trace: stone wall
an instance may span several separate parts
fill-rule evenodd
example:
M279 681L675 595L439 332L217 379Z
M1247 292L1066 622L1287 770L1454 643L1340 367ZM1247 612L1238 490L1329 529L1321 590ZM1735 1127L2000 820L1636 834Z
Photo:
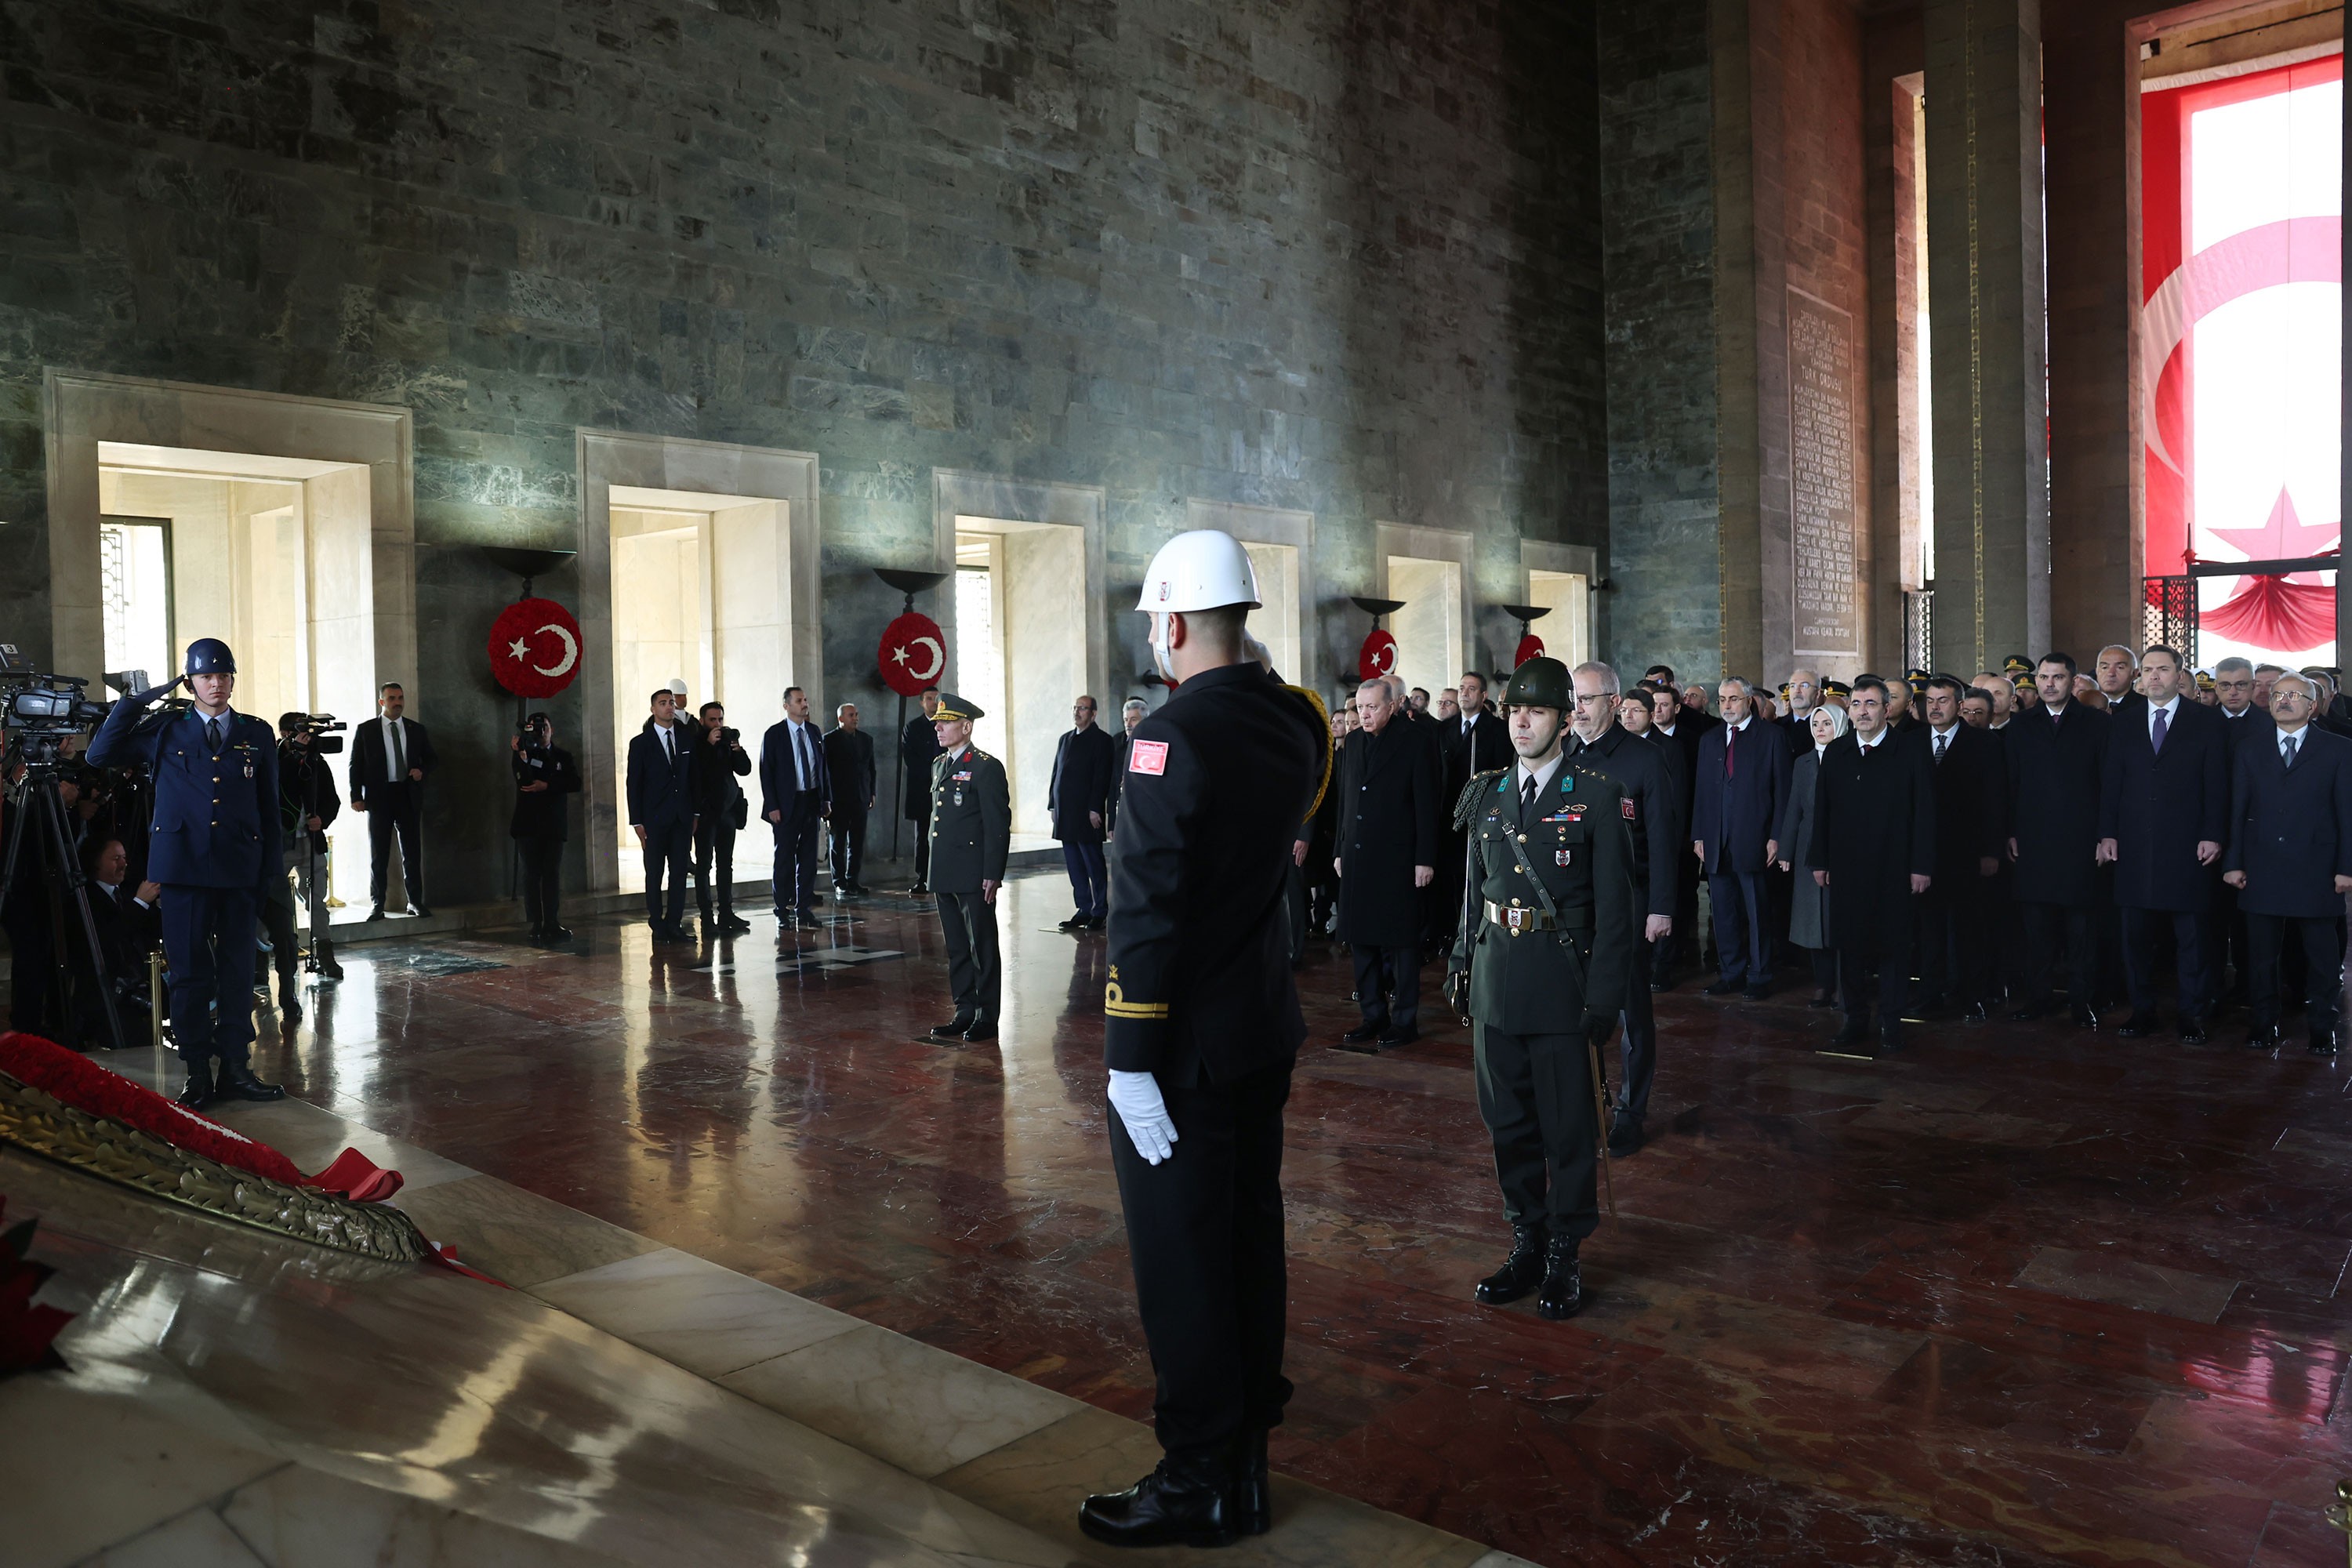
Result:
M1327 671L1352 662L1378 521L1472 530L1480 605L1517 597L1521 536L1600 545L1636 531L1605 477L1594 21L1588 5L962 0L736 0L713 7L520 0L491 5L98 1L0 12L0 633L46 653L44 365L404 405L414 411L420 660L412 700L474 784L498 789L507 706L482 669L482 633L513 584L472 548L485 542L578 546L577 430L584 426L812 451L821 458L826 694L889 710L871 668L876 634L897 605L868 568L932 563L934 468L1105 487L1108 590L1116 603L1193 497L1314 512L1315 641ZM1622 178L1659 186L1656 220L1617 259L1659 270L1650 302L1614 312L1623 350L1658 356L1703 291L1706 168L1670 149L1627 159ZM1658 589L1700 524L1701 421L1661 391L1664 424L1635 464L1664 550L1623 546L1619 574ZM501 886L503 816L441 789L431 825L438 899L487 897ZM1658 130L1705 107L1704 33L1667 25L1653 43ZM1113 617L1113 670L1144 668L1139 626ZM576 573L541 586L578 604Z

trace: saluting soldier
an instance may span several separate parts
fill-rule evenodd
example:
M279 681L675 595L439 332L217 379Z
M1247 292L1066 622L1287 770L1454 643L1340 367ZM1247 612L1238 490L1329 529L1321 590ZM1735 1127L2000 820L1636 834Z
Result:
M1246 551L1229 535L1206 529L1177 535L1152 560L1139 608L1152 615L1150 647L1175 695L1131 731L1111 863L1105 1043L1112 1149L1140 1313L1156 1376L1155 1426L1165 1460L1129 1489L1086 1499L1081 1529L1109 1544L1216 1546L1269 1529L1265 1434L1281 1420L1292 1386L1282 1375L1286 1283L1280 1183L1282 1114L1304 1026L1289 962L1286 889L1300 825L1312 817L1328 765L1328 727L1313 695L1286 687L1245 652L1244 621L1260 598Z
M1003 880L1008 858L1011 816L1008 780L1002 762L970 743L973 722L986 714L980 708L951 693L940 693L932 724L941 753L932 761L929 884L937 900L948 950L955 1016L929 1031L934 1037L982 1041L996 1038L1001 1000L1001 966L995 899Z
M1480 1302L1503 1305L1537 1289L1538 1315L1557 1321L1581 1307L1579 1244L1596 1228L1601 1084L1597 1047L1623 1007L1637 931L1624 789L1617 781L1563 754L1564 721L1573 702L1570 672L1557 658L1538 658L1519 666L1504 694L1516 765L1474 775L1457 802L1454 820L1469 837L1470 860L1463 921L1453 954L1447 991L1471 1022L1481 1112L1494 1142L1496 1173L1515 1241L1507 1261L1475 1289Z
M276 739L268 721L230 710L236 664L227 644L206 637L188 645L183 673L194 704L184 712L145 720L142 711L182 680L128 696L114 704L88 752L93 766L144 763L153 778L153 805L146 877L163 885L161 914L174 1040L187 1071L180 1103L199 1110L220 1098L270 1101L283 1097L283 1089L257 1079L249 1068L257 909L274 880L282 889Z

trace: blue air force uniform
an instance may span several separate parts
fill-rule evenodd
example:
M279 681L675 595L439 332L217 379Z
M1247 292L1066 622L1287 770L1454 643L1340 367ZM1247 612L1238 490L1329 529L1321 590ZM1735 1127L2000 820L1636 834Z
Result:
M229 710L211 721L196 708L164 715L142 715L143 703L133 697L116 702L87 753L93 766L145 765L152 773L154 797L147 876L163 886L161 913L175 1042L194 1077L217 1057L227 1078L244 1076L254 1035L251 990L258 907L271 878L282 878L278 809L277 740L267 721Z

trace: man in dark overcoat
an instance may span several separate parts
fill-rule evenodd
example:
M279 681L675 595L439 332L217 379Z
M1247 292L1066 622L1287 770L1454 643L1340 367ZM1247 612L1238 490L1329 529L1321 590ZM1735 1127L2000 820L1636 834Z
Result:
M1368 1049L1410 1043L1417 1034L1424 891L1433 882L1443 807L1438 751L1423 732L1428 726L1404 719L1394 687L1385 679L1363 681L1357 695L1360 728L1345 747L1335 871L1339 879L1338 938L1352 947L1361 1024L1345 1036L1346 1043ZM1393 980L1394 1003L1384 994L1383 967Z
M1874 676L1857 680L1847 707L1853 730L1830 745L1821 758L1809 868L1818 886L1829 888L1832 931L1839 954L1845 1026L1836 1039L1840 1047L1865 1047L1871 1037L1870 972L1877 973L1879 1050L1891 1051L1902 1045L1901 1017L1906 1001L1916 897L1931 887L1936 855L1934 781L1927 750L1916 738L1895 735L1888 725L1887 684Z
M2021 997L2011 1016L2021 1021L2041 1017L2050 1010L2050 965L2062 946L2068 960L2068 995L2074 1023L2087 1029L2098 1026L2093 1005L2100 954L2095 918L2102 901L2096 854L2103 772L2111 727L2109 716L2073 701L2075 662L2066 654L2052 651L2035 667L2033 683L2038 703L2018 713L2003 733L2008 764L2009 854L2014 867L2011 896L2023 918L2026 949Z
M1937 855L1931 886L1918 897L1917 964L1921 982L1920 1010L1932 1013L1957 1006L1966 1023L1984 1024L1996 984L1990 958L1997 880L2007 835L2005 818L2007 784L2000 739L1991 731L1961 721L1959 705L1965 691L1957 677L1942 673L1929 678L1923 704L1926 725L1918 739L1929 758L1935 784Z
M2250 734L2238 744L2229 834L2222 864L2247 925L2252 1022L2248 1045L2259 1050L2280 1045L2280 959L2288 940L2299 944L2305 961L2308 1047L2315 1054L2333 1055L2338 1050L2342 972L2339 926L2352 886L2352 743L2315 724L2315 682L2291 673L2275 679L2270 695L2273 725L2268 740Z
M2227 721L2185 694L2189 679L2176 650L2157 644L2140 656L2141 701L2123 705L2113 717L2104 767L2098 859L2116 868L2115 896L2121 913L2124 968L2134 1013L2116 1033L2126 1038L2146 1037L2158 1027L2154 952L2159 927L2169 924L2177 954L2179 1033L2183 1044L2202 1044L2214 994L2207 917L2211 905L2212 870L2223 850L2230 811Z
M1767 870L1780 854L1775 836L1789 786L1791 763L1784 739L1754 718L1754 687L1743 678L1730 677L1717 689L1723 718L1701 734L1694 779L1690 843L1707 879L1716 928L1719 979L1705 990L1709 996L1744 993L1750 1000L1768 996L1778 933L1773 929Z
M1073 703L1073 729L1060 737L1049 784L1048 808L1053 836L1061 845L1076 905L1073 916L1060 923L1063 931L1098 929L1106 922L1108 897L1104 846L1112 784L1113 740L1096 723L1097 701L1091 695L1082 695Z

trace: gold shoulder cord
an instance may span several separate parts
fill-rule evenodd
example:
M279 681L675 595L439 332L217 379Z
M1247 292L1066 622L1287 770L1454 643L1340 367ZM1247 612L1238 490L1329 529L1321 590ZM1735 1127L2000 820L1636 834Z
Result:
M1321 751L1321 762L1317 789L1303 821L1312 821L1330 786L1335 752L1331 742L1328 707L1318 694L1311 689L1287 684L1286 689L1297 696L1308 705L1318 720Z

